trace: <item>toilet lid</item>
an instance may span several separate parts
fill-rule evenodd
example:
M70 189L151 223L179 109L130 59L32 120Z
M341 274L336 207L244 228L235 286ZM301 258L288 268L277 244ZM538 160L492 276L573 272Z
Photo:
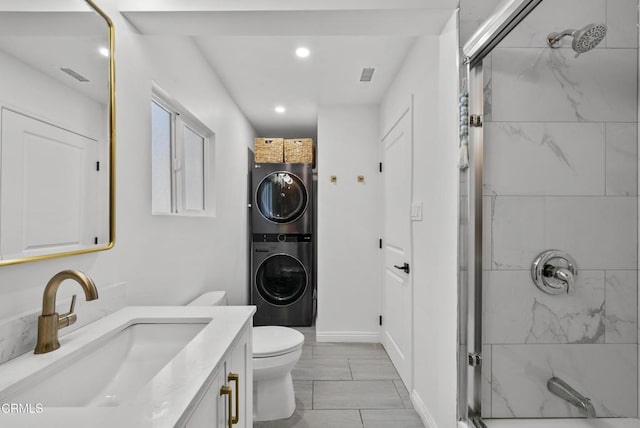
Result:
M304 342L304 335L298 331L292 328L277 326L262 326L253 328L253 358L260 358L271 357L285 354L294 351L302 346Z

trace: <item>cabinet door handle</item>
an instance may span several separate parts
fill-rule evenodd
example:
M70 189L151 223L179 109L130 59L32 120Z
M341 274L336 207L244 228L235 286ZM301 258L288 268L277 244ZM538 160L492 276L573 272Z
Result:
M225 385L221 387L220 392L220 396L227 395L228 419L228 428L232 428L233 423L232 422L232 392L231 388Z
M233 381L235 384L235 400L236 406L235 411L235 415L232 419L232 424L236 424L239 422L240 408L240 403L239 380L239 374L229 372L227 380L229 382Z

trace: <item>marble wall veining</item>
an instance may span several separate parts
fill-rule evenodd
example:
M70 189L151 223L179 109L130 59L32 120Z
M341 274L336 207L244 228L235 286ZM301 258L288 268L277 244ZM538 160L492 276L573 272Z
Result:
M516 417L584 417L584 413L565 401L553 395L547 390L546 383L539 380L558 376L577 389L581 393L591 398L598 417L634 416L638 410L635 399L637 392L637 378L628 374L635 373L637 365L637 346L633 344L610 345L606 344L591 345L575 344L555 345L541 344L539 345L492 345L492 366L501 368L493 371L491 390L492 388L491 418Z
M482 412L484 417L581 417L580 411L547 391L546 382L551 376L559 376L594 402L598 416L638 417L638 0L554 0L542 2L483 62L485 93L484 119L483 326L483 363ZM561 249L574 256L580 270L573 295L550 296L535 288L529 269L534 258L546 249ZM545 44L548 33L569 28L580 28L591 23L607 23L608 35L597 48L576 58L567 38L560 49L551 49ZM498 4L499 0L461 0L461 41L465 41Z

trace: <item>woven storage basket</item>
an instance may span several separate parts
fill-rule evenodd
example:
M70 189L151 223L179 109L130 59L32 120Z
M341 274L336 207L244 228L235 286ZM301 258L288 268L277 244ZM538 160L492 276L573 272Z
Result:
M288 139L284 140L284 163L313 163L313 139L309 138L302 138L298 139Z
M283 163L283 138L255 138L255 163Z

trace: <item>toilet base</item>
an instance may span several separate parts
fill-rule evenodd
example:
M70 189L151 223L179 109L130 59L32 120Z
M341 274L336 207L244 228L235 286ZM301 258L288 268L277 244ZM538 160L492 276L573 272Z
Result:
M253 415L254 421L267 421L279 419L285 419L292 416L296 408L295 401L295 397L291 373L289 371L284 375L269 379L264 379L253 382Z

